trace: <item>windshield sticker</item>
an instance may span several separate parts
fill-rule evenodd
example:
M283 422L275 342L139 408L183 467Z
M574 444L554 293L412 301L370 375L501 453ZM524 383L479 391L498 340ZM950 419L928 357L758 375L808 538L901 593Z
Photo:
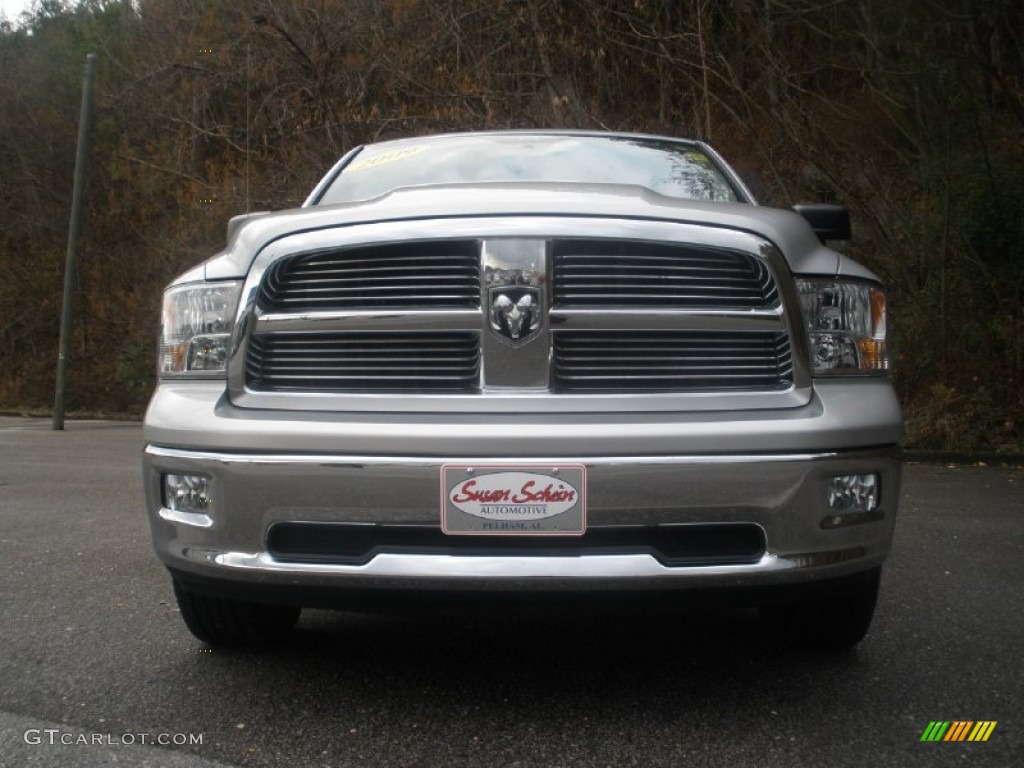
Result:
M711 167L712 165L709 158L701 152L690 151L685 153L684 157L691 162L706 167Z
M359 158L344 170L345 174L378 167L390 163L410 158L419 154L425 151L426 147L422 145L393 150L365 158Z

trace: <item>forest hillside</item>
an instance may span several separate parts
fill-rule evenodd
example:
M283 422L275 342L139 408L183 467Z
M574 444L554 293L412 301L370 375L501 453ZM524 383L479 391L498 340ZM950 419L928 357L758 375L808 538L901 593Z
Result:
M706 139L734 164L763 203L786 207L798 202L837 202L849 207L855 224L851 254L881 275L889 286L897 387L907 415L907 446L952 450L1024 451L1024 6L1017 0L230 0L37 0L29 14L0 25L0 409L47 412L52 402L78 115L85 55L97 53L95 107L68 394L69 409L91 413L140 414L153 384L160 290L173 276L223 247L226 219L244 211L297 206L327 167L352 146L383 138L454 130L514 127L580 127L649 132Z

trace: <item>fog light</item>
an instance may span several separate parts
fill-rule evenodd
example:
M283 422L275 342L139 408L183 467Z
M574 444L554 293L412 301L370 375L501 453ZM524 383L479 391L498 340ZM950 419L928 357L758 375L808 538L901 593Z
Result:
M880 506L880 477L876 474L858 474L832 477L829 483L827 497L830 516L823 519L822 528L833 528L876 520L882 517Z
M164 474L163 491L164 506L169 510L191 514L207 515L211 508L212 500L209 488L210 479L201 475L186 475Z

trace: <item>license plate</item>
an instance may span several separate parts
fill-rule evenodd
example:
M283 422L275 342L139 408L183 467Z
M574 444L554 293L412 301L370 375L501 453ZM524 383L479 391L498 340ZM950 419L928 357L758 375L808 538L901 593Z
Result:
M582 464L553 465L444 465L441 470L441 522L444 533L451 535L516 535L535 536L582 535L586 528L586 470Z

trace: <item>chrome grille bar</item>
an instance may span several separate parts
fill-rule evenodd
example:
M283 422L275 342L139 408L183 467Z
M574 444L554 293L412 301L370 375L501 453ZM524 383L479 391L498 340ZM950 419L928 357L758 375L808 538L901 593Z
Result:
M550 311L550 323L552 328L579 330L634 330L638 331L677 330L778 330L782 325L781 313L777 310L731 310L727 311L703 310L616 308L555 308Z
M420 327L428 327L434 331L479 331L481 323L480 309L422 310L363 310L265 314L258 317L255 327L256 333L344 330L400 331Z

